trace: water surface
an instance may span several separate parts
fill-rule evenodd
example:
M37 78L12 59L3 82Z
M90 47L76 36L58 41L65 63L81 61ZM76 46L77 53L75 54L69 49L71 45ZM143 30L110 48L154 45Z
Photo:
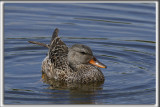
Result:
M4 77L4 104L155 104L155 75L156 77L155 68L155 3L78 3L44 3L46 4L38 3L24 3L14 4L5 3L4 6ZM78 85L77 88L57 87L53 87L41 81L41 63L45 57L48 50L47 48L28 43L27 40L37 41L45 43L49 43L51 38L52 33L55 28L59 28L59 35L61 38L69 47L74 44L77 43L88 45L93 51L98 60L109 67L106 69L101 69L105 77L105 82L97 85L92 85L84 86Z

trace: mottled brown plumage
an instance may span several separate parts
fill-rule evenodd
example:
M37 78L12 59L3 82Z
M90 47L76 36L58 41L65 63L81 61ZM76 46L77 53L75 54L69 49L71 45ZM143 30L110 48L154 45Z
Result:
M66 45L58 36L59 29L58 31L57 27L53 33L50 44L49 45L42 43L31 41L28 42L44 46L48 48L49 48L48 54L42 63L42 74L46 76L48 77L46 78L52 79L56 81L59 81L67 83L89 83L101 81L104 81L104 76L100 69L97 67L106 68L106 66L99 62L94 56L91 50L88 46L80 44L76 44L69 48Z

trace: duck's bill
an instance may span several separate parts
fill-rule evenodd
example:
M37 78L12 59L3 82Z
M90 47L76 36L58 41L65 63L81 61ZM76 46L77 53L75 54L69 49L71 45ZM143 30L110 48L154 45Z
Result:
M89 63L99 67L102 68L107 68L107 66L98 61L95 57L89 61Z

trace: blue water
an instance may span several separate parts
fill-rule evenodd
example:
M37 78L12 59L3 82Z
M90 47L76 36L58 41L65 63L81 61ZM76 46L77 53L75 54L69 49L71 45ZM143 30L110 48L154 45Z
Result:
M155 104L155 79L156 75L155 66L155 40L156 36L155 29L155 3L42 3L5 3L4 6L4 104ZM108 69L101 69L105 77L105 82L96 86L80 86L77 88L73 89L66 87L53 88L48 84L41 81L41 64L48 51L47 48L27 43L28 40L46 43L50 43L52 33L55 28L60 28L59 36L69 47L76 43L84 44L90 47L98 60L107 65Z

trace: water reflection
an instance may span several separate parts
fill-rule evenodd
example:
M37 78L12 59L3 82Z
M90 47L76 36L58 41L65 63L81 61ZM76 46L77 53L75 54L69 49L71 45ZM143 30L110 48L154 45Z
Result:
M48 89L55 90L67 90L69 91L68 95L69 93L69 98L70 104L95 104L95 100L94 99L98 94L100 90L103 90L103 87L102 86L104 82L98 82L85 84L77 83L69 83L59 82L52 79L50 79L45 76L43 76L43 82L47 84L49 84L49 85ZM55 94L54 92L53 94ZM53 96L54 98L54 95Z

